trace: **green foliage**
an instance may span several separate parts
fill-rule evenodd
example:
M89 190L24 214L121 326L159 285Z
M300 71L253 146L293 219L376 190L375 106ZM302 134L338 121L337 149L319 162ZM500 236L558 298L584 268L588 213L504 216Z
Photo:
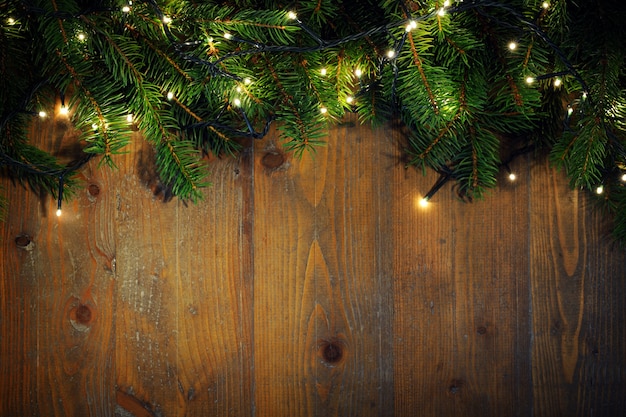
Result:
M141 137L154 147L160 179L182 199L198 200L207 181L203 154L234 155L242 148L240 137L262 138L274 122L286 148L298 155L324 143L328 126L341 120L347 112L356 112L362 122L377 126L396 118L407 128L409 164L422 169L433 168L456 180L462 195L479 198L496 185L504 149L548 148L553 162L569 174L573 186L593 189L619 175L626 165L626 96L624 67L626 34L619 8L588 7L564 0L552 0L546 9L540 0L475 1L470 2L431 0L382 1L366 0L308 0L292 3L293 9L273 0L177 1L105 1L94 4L75 0L0 1L0 15L11 17L0 24L0 162L5 173L40 191L58 193L58 179L63 176L69 193L77 166L64 167L48 154L29 145L26 133L34 112L52 109L55 101L64 96L83 151L99 159L99 164L114 167L116 155L123 153L133 137ZM620 217L616 224L626 224L622 189L617 181L609 205Z

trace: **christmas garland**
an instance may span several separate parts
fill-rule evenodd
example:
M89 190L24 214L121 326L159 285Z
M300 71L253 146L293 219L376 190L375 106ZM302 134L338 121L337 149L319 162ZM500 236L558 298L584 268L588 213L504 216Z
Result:
M580 6L563 0L544 2L530 0L488 1L406 1L306 0L288 4L269 0L197 1L84 2L79 0L27 1L8 0L0 3L1 16L7 16L0 26L1 107L0 112L0 163L5 173L37 190L51 193L60 204L72 191L76 172L94 156L104 165L115 167L115 156L125 150L134 127L154 147L159 176L170 192L184 200L197 201L208 183L203 154L237 154L243 137L262 139L274 122L286 149L298 155L323 143L329 125L340 121L347 112L355 112L361 121L376 126L396 119L402 123L408 137L406 152L409 166L434 169L442 176L426 195L425 202L446 182L453 179L464 199L481 198L517 154L545 149L555 165L566 170L573 186L591 191L615 214L615 235L626 242L626 182L624 56L626 49L620 2ZM34 117L49 117L58 100L77 132L84 156L67 166L28 143L27 132Z

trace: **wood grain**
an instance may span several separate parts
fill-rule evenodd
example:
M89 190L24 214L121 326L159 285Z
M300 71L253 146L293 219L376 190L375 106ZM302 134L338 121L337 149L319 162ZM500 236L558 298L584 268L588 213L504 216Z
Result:
M608 220L591 201L589 197L569 188L563 174L547 168L547 163L533 167L531 198L533 210L531 218L532 226L531 242L532 324L534 339L532 352L534 409L537 416L613 416L624 415L626 404L624 394L626 390L625 369L626 333L622 323L626 322L625 259L624 252L610 240Z
M301 416L392 415L390 366L391 360L388 337L392 306L384 301L389 295L390 286L382 270L379 221L380 194L384 178L369 173L379 170L383 141L376 141L371 132L350 122L330 133L327 147L319 149L314 156L306 155L300 160L282 156L282 151L275 142L260 143L255 150L255 206L256 210L254 246L255 256L254 331L256 415L271 416Z
M529 364L528 270L526 254L528 243L528 209L525 199L527 192L524 182L529 174L520 166L521 183L511 184L504 182L494 195L472 203L462 203L448 183L430 201L428 207L420 207L418 203L439 177L431 172L426 177L399 164L394 171L392 205L394 253L393 270L395 305L394 336L394 369L396 389L396 409L399 415L410 415L415 409L425 416L515 416L530 415L529 398L530 371Z
M275 131L263 140L245 144L241 157L209 160L212 186L204 191L204 200L196 206L173 199L157 178L151 149L136 133L129 153L116 159L120 169L115 172L91 162L80 171L82 187L57 219L54 201L0 179L9 200L9 218L0 227L0 417L9 416L325 416L623 416L626 409L626 265L626 252L611 240L607 216L595 209L588 196L569 189L565 177L542 160L517 159L512 166L519 176L515 184L506 181L482 202L462 203L449 183L442 188L425 211L417 203L438 177L404 168L401 134L389 125L373 130L350 118L328 132L328 146L298 160L282 150ZM79 150L69 125L59 118L33 124L32 141L66 160L76 156Z

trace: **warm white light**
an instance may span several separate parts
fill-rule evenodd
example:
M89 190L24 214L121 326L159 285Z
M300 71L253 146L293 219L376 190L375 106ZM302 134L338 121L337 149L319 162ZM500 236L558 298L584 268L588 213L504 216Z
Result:
M163 16L162 21L164 24L168 24L172 22L172 19L168 16Z
M171 100L175 97L174 96L173 92L168 92L167 95L167 99L169 100Z
M59 217L61 216L62 212L62 211L60 208L56 210L56 216Z
M437 14L442 17L443 16L447 13L446 12L444 8L441 8L439 9Z
M7 23L10 25L14 25L16 22L16 20L15 19L10 17L10 18L7 19Z
M97 131L98 129L98 125L95 123L93 123L92 126L91 126L94 131Z
M587 99L588 95L588 94L587 92L583 92L582 97L583 100Z
M508 46L510 50L515 50L517 47L517 43L513 41L509 43Z
M394 58L396 56L396 52L393 50L389 50L387 53L387 57L390 59Z
M596 194L600 194L599 195L603 193L604 191L604 189L602 185L601 185L596 188Z
M237 98L235 100L234 98L233 104L237 107L239 107L241 104L241 100Z
M445 7L449 7L450 3L450 2L449 0L445 0L443 6Z
M567 113L569 117L570 116L572 115L574 110L573 109L572 107L568 107Z
M40 118L44 118L48 115L47 114L46 112L42 110L41 112L40 110L38 114Z
M429 202L429 200L425 197L419 200L419 205L424 208L428 206Z
M544 9L548 9L550 5L549 4L548 2L544 2L543 1L542 6Z
M320 71L320 73L323 77L324 76L327 74L327 70L326 68L322 68Z
M133 116L132 114L128 114L126 117L127 122L132 123L133 121Z
M533 84L535 80L535 78L530 76L526 78L526 83L529 84Z
M405 29L407 33L408 32L409 32L416 28L417 28L417 22L414 20L410 20Z
M244 80L244 84L246 85L250 85L252 81L251 80L250 78L245 78Z
M626 182L626 174L623 174L621 178L621 181Z
M554 81L554 85L555 87L559 87L560 86L562 82L560 78L556 78Z
M516 175L514 173L510 173L509 176L508 175L510 181L515 181L516 179Z
M354 72L356 76L360 78L362 75L362 70L358 68L354 71Z
M61 115L67 115L69 113L69 109L64 105L62 106L61 107L59 111Z
M223 36L224 36L225 39L232 39L233 35L227 32L225 32Z
M80 41L84 41L86 39L86 35L82 32L78 34L77 37Z
M240 93L241 91L242 93L242 89L241 86L237 86L236 89L236 91Z
M288 14L288 18L292 20L296 20L297 18L297 14L295 12L291 11L289 11Z
M130 12L130 8L127 4L127 6L124 6L122 9L122 10L124 13L128 13Z
M328 110L327 109L326 107L322 107L321 106L320 111L322 114L326 114Z
M350 104L353 103L354 99L355 98L351 96L347 96L346 98L346 102Z

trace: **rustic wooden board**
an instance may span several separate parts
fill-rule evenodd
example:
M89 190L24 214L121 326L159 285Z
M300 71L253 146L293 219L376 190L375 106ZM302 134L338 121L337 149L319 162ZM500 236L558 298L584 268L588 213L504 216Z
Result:
M50 197L39 198L22 187L9 188L9 216L2 228L3 263L2 363L10 372L2 373L3 383L2 403L0 415L105 415L113 403L115 378L112 362L115 323L113 298L114 280L109 270L102 268L103 259L108 255L113 239L110 228L100 226L107 222L91 204L87 190L83 188L64 209L64 217L55 216L56 206ZM49 150L63 158L70 158L75 151L67 145L72 142L71 132L63 118L43 122L38 120L33 126L31 137L34 143ZM14 375L14 380L5 380L8 375ZM12 354L5 354L7 346Z
M392 414L391 392L392 382L389 337L392 309L388 276L381 268L382 247L379 225L382 202L379 197L385 177L371 174L381 172L382 152L388 142L375 138L373 132L350 122L333 130L327 147L319 149L313 158L307 154L300 160L285 156L274 141L257 144L255 159L254 314L255 405L258 416L364 416Z
M500 188L484 200L469 203L461 202L452 186L448 183L433 197L426 208L418 204L439 177L430 171L427 176L399 165L394 170L393 193L389 203L393 205L394 277L395 313L394 328L394 374L396 386L396 409L399 415L409 415L417 409L424 416L530 416L529 316L527 248L528 240L527 172L522 164L517 164L519 181L511 185L502 177Z
M484 201L461 203L449 184L443 187L424 211L417 203L438 177L403 167L400 134L389 126L374 131L350 119L329 131L328 146L298 160L282 151L275 135L247 146L240 158L213 159L210 164L212 187L204 191L205 199L197 205L162 200L165 194L157 181L149 148L137 137L128 154L117 159L119 171L98 168L95 160L81 170L82 187L59 219L54 215L55 202L1 180L10 203L8 220L0 225L0 416L290 416L497 416L619 416L626 408L624 376L626 372L626 252L611 241L607 220L583 195L568 189L566 179L543 163L517 159L518 183L505 182ZM67 158L77 151L68 126L60 119L34 123L32 141Z
M531 243L532 325L534 340L532 347L533 395L535 416L623 416L626 409L626 331L624 327L626 320L626 258L624 252L611 239L609 232L610 223L589 197L569 188L563 174L547 168L547 163L533 167L530 199L533 209L531 213Z

